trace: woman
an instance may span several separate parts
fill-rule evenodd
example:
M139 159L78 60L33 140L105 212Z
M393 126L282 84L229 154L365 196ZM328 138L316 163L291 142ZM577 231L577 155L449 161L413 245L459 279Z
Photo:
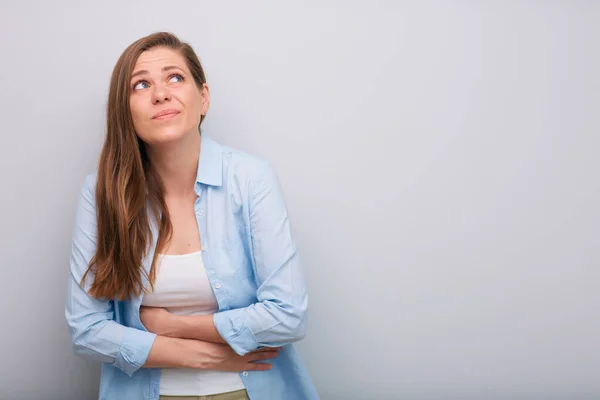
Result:
M201 64L191 47L170 33L156 33L134 42L121 55L112 74L107 111L107 133L97 172L88 176L81 191L74 230L66 311L75 353L102 362L100 399L258 399L315 399L319 398L291 343L303 338L306 326L307 293L281 189L275 172L265 161L219 144L199 131L209 107L210 94Z

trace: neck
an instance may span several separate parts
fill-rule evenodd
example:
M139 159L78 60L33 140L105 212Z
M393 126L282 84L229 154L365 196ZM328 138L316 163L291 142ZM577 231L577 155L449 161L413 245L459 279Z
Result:
M200 135L196 133L188 135L175 143L147 145L147 153L153 167L157 173L163 185L165 198L170 197L180 197L195 194L194 187L196 181L198 164L200 151Z

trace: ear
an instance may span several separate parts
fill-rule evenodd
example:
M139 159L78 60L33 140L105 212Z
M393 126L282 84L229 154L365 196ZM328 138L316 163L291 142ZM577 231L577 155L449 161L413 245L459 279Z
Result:
M210 104L210 91L208 85L204 82L201 92L201 115L206 115L208 111Z

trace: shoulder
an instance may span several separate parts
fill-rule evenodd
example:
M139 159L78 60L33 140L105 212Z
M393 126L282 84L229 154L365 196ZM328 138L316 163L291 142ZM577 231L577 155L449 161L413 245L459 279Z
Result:
M96 170L87 174L80 186L80 196L89 201L95 202L95 198L96 186L98 172Z
M97 170L88 174L85 178L82 187L83 185L82 190L94 192L95 190L97 179L98 172Z
M266 179L271 179L275 176L275 172L271 163L267 160L254 154L249 153L240 149L224 145L218 144L213 141L218 148L222 155L223 164L223 178L227 181L233 181L244 186L248 186L252 187L262 182Z

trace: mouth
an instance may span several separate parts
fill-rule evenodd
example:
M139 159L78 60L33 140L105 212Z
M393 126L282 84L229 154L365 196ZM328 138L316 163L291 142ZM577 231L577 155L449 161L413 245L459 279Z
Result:
M158 113L153 116L152 119L157 120L165 120L173 118L179 114L180 112L176 110L170 109L169 110L165 110Z

